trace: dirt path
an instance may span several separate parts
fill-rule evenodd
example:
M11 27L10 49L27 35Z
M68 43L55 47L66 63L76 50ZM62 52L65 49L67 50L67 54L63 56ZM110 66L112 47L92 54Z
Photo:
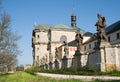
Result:
M57 74L43 73L35 73L38 75L50 77L55 78L71 78L84 80L88 80L89 81L97 79L104 80L120 80L120 77L114 76L89 76L75 75L69 75Z

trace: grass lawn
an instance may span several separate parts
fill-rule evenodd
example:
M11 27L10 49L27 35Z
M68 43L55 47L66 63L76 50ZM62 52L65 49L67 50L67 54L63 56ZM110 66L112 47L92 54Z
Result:
M14 74L10 74L0 75L0 82L84 82L76 79L58 79L46 77L40 76L31 75L31 74L24 72L18 72Z

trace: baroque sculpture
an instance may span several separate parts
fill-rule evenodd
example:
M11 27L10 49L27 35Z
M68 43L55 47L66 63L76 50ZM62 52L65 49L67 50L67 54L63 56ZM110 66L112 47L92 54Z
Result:
M69 55L69 50L68 45L66 41L64 41L64 49L65 55L67 58L68 53Z
M42 61L43 59L43 64L47 63L45 61L45 56L43 56Z
M48 61L48 57L46 53L45 55L45 61L47 64Z
M101 40L104 41L108 41L106 34L106 29L105 31L106 23L105 17L104 17L100 14L96 15L98 16L98 20L95 25L97 28L97 37L101 42Z
M59 59L58 52L59 54L59 51L57 47L56 46L55 53L55 58L58 59Z
M77 50L80 50L80 46L82 45L83 38L80 32L78 30L75 37L75 39L77 42Z
M49 61L52 62L53 61L53 57L51 53L49 55Z

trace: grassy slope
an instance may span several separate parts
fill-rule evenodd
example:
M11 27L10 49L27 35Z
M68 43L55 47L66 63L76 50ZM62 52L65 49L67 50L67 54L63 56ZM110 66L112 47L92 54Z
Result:
M1 75L0 78L0 82L82 82L82 81L74 79L56 79L47 77L37 76L31 75L27 73L23 72L17 72L19 73L11 74Z

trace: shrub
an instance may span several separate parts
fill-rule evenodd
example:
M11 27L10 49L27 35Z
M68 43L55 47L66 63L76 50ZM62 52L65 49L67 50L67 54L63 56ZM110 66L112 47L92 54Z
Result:
M107 75L116 76L120 76L120 71L116 71L106 72L98 72L90 70L83 70L75 71L69 68L65 69L48 69L50 70L46 69L41 69L37 67L34 67L27 69L24 71L33 75L35 75L36 72L49 73L59 74L63 74L76 75Z
M27 69L24 71L33 75L35 75L35 73L39 71L39 68L37 67L32 67Z

